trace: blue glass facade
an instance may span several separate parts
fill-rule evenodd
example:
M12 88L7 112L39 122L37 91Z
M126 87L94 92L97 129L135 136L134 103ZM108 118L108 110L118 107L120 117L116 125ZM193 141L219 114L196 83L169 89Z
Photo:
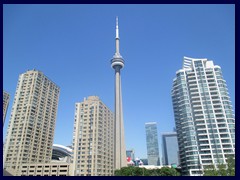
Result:
M148 165L154 165L158 166L160 165L159 150L158 139L157 126L156 122L152 122L150 123L146 123L145 125L146 135L147 151L148 161Z
M127 159L129 157L132 159L130 160L135 160L135 154L133 149L131 150L126 150L126 155Z
M174 164L179 165L179 161L178 150L179 152L177 137L177 133L175 132L171 132L173 133L166 133L162 134L162 139L163 161L163 165L170 165Z
M172 98L179 149L179 156L183 174L186 175L202 175L203 170L210 165L214 165L217 169L217 164L226 164L226 160L228 156L235 155L235 117L233 113L233 110L227 88L226 82L223 78L221 70L219 66L213 64L213 62L206 59L194 59L185 57L184 59L183 68L176 72L176 77L173 81Z

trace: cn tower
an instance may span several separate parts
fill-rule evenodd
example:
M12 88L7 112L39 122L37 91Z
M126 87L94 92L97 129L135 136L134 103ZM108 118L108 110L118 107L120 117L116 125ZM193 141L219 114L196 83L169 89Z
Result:
M126 151L124 137L124 129L123 116L122 103L121 82L120 70L124 67L124 61L119 51L119 37L118 20L118 16L116 19L116 39L115 37L116 43L116 51L111 62L111 66L115 71L115 126L114 133L115 143L114 150L114 159L115 169L121 169L121 167L123 167L127 166Z

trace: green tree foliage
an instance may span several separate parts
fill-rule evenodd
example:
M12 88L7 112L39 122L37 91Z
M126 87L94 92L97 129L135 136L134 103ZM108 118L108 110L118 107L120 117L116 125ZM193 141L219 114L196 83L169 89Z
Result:
M161 171L161 176L179 176L180 175L178 171L177 170L173 168L164 167L159 170L161 170L160 173Z
M150 169L135 167L132 166L128 167L124 167L119 170L116 170L115 172L115 176L180 176L180 174L176 169L167 167L164 167L160 169Z
M217 166L217 170L214 166L214 165L209 166L209 167L204 170L204 176L235 176L235 161L233 157L231 156L227 158L227 163L226 165L222 164L220 164Z
M208 168L207 167L204 171L204 176L218 176L218 172L215 167L214 165L209 165Z
M235 160L233 156L230 156L227 160L227 167L228 165L227 171L227 175L230 176L235 176Z

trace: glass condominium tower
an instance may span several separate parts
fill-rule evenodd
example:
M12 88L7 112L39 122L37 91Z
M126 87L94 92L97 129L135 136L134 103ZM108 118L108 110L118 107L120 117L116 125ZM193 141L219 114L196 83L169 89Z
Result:
M155 122L147 122L149 123L145 123L146 136L147 150L148 161L148 165L152 165L159 166L160 164L159 151L158 138L157 127L157 123Z
M60 88L40 71L30 70L20 75L19 78L15 95L8 129L7 134L6 142L4 146L4 168L13 172L17 175L20 167L22 164L31 163L47 163L51 161L52 153L52 149L56 119L58 103Z
M202 175L203 169L210 165L216 166L221 163L225 164L228 156L235 156L235 118L228 91L225 80L223 78L220 66L214 65L213 61L206 59L197 59L184 57L183 68L176 72L176 77L173 81L172 94L172 99L177 133L178 139L180 162L182 169L183 175Z

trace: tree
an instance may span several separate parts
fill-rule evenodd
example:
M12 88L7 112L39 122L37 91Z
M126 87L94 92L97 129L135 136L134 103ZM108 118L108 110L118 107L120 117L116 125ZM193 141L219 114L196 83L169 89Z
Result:
M206 168L205 168L204 172L204 176L235 176L235 161L233 156L229 156L226 161L227 161L227 164L222 164L222 163L217 165L217 170L214 165L211 165Z
M227 160L227 168L228 166L227 171L227 175L230 176L235 176L235 160L233 156L229 156Z
M118 176L132 176L134 169L135 168L131 166L129 167L123 167L119 170L115 170L115 175Z
M149 176L160 176L160 171L157 170L159 169L149 169L148 172L149 172Z
M135 167L129 166L131 167L124 167L119 170L116 170L115 172L115 176L180 176L180 174L176 169L167 167L164 167L160 169L150 169Z
M214 165L210 165L204 169L204 176L217 176L218 174L218 173Z
M164 167L160 169L161 171L161 176L180 176L180 173L174 168Z

